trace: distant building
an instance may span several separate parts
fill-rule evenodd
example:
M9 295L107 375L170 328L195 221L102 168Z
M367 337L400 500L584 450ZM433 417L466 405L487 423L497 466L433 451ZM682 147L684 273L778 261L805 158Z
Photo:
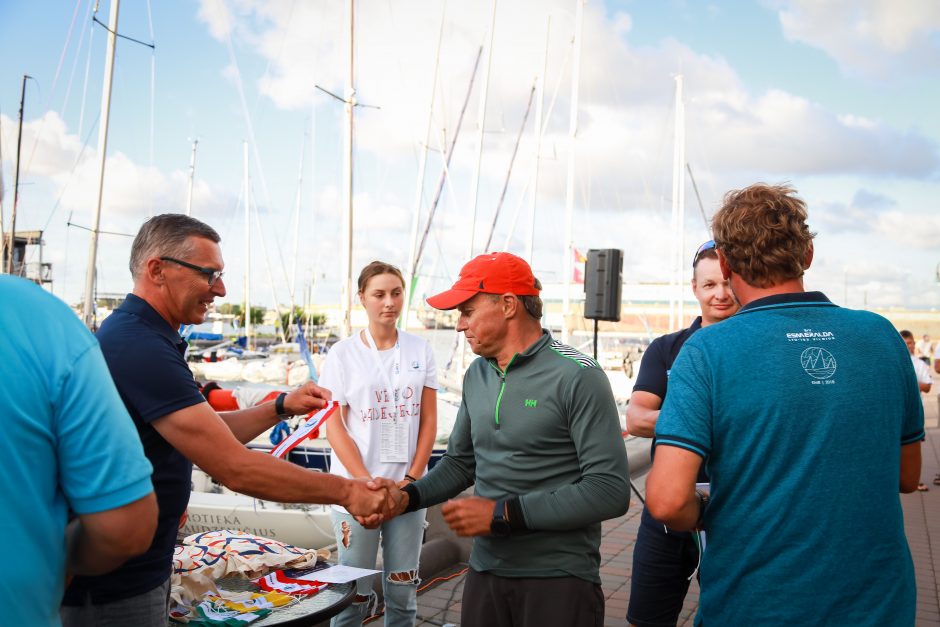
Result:
M43 231L16 231L11 247L10 233L3 233L2 248L2 266L0 272L7 272L11 251L13 260L12 274L32 281L42 286L52 283L52 264L43 261L43 253L44 241L42 237Z

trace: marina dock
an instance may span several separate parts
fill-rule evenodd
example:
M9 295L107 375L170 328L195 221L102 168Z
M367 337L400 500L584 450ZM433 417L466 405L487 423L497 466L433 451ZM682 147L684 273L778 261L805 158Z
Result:
M922 478L930 491L901 495L907 537L914 562L917 587L916 627L940 627L940 486L933 485L932 479L940 470L940 422L937 392L940 387L940 376L935 375L931 394L923 394L927 438L922 448L923 463ZM629 598L633 548L642 508L635 497L630 508L624 516L603 523L600 572L606 604L604 626L623 627ZM418 625L425 626L459 625L462 594L466 564L458 564L424 583L418 597ZM699 589L697 581L693 580L679 620L679 626L692 626L698 605ZM636 483L642 492L645 488L645 476Z

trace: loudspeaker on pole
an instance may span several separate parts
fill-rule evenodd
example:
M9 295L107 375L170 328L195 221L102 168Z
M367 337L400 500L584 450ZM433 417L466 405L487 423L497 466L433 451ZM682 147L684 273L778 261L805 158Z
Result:
M592 249L587 252L584 280L585 294L584 317L588 319L608 321L620 321L621 312L623 251L617 249Z

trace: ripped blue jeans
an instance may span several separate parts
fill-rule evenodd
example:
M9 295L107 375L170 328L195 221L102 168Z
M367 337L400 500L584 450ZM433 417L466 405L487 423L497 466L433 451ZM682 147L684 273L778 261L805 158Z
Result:
M425 509L408 513L384 522L378 529L370 530L359 525L351 515L333 509L331 514L338 547L338 560L340 564L370 569L375 567L378 549L381 541L384 570L382 584L385 606L385 626L411 626L415 624L417 609L418 563L425 525ZM349 607L331 620L331 627L360 627L372 604L372 577L357 579L357 597Z

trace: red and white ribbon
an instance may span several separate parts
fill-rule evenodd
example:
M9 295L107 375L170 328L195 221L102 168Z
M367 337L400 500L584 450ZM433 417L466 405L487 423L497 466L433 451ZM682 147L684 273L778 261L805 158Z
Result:
M327 586L327 584L317 581L290 579L281 571L276 571L266 576L255 580L254 583L264 590L272 592L279 592L289 594L297 594L310 595L315 594Z
M301 425L290 436L285 439L272 450L271 454L279 458L283 458L304 439L308 438L337 410L339 405L337 401L328 401L326 406L314 414Z

